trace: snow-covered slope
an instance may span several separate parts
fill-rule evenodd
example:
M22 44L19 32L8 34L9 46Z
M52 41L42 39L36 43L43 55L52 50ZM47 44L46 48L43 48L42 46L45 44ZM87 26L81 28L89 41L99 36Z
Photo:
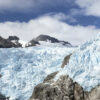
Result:
M100 84L100 34L98 34L98 36L93 40L89 41L85 43L80 46L79 47L73 54L70 59L69 63L66 67L65 65L65 68L61 70L59 74L58 74L56 78L58 78L58 76L63 74L67 74L73 79L75 79L73 80L77 82L85 89L83 90L89 91L94 87Z
M18 48L4 49L0 49L0 74L2 74L2 78L0 80L0 91L1 93L7 95L5 96L10 96L10 100L28 100L31 95L34 88L38 83L42 82L45 77L49 74L56 71L61 70L60 66L61 66L62 61L65 56L70 53L73 52L73 48L59 47L61 46L56 47L56 46L49 47L41 46L33 46L35 47L27 48Z
M27 47L36 46L37 45L50 46L50 45L52 46L56 45L55 46L61 45L60 46L72 47L72 46L69 42L65 41L63 41L59 40L54 37L52 37L48 35L41 35L37 36L36 38L34 38L25 45Z

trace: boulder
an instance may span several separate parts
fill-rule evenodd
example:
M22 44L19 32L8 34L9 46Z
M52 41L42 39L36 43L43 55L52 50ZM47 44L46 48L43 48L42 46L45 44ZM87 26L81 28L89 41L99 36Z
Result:
M10 97L6 97L0 93L0 100L9 100Z
M68 64L71 56L73 54L70 54L65 57L61 66L61 68L65 68L63 67Z
M54 78L58 72L55 72L49 75L45 78L43 83L38 84L34 89L32 96L31 95L30 100L37 100L35 99L40 100L84 100L84 93L83 89L78 83L74 82L73 81L68 75L64 76L59 76L61 77L57 80L54 80Z
M93 89L89 92L83 90L83 89L77 82L73 82L73 81L68 75L60 76L59 79L55 80L54 79L56 75L59 72L55 72L47 76L44 80L44 82L39 84L35 87L33 92L32 95L29 100L100 100L100 86L98 86Z

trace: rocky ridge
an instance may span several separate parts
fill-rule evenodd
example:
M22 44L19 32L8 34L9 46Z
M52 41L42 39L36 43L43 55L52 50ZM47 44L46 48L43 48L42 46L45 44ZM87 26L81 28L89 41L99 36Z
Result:
M47 43L51 43L56 45L57 44L63 45L64 46L71 47L72 46L69 42L63 41L61 41L53 37L46 35L40 35L30 41L28 43L24 44L25 46L24 47L30 47L40 45L44 45L40 43L42 42L41 41L45 42L45 45ZM8 48L17 47L15 48L19 47L23 47L23 44L24 43L20 43L20 39L16 36L10 36L6 39L0 36L0 48Z
M48 35L39 35L39 36L33 39L26 44L26 47L34 46L39 45L41 45L40 41L48 42L53 43L58 43L65 46L71 47L72 46L69 42L63 41L61 41L55 38Z

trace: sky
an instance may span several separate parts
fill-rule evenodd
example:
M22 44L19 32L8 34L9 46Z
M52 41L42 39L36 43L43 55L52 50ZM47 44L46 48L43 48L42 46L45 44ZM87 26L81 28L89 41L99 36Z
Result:
M95 36L100 32L100 0L0 0L0 36L2 36L6 38L10 35L14 35L19 36L22 40L27 41L28 41L37 36L41 34L44 34L52 36L58 38L58 39L67 41L74 45L78 45L88 40L93 38Z

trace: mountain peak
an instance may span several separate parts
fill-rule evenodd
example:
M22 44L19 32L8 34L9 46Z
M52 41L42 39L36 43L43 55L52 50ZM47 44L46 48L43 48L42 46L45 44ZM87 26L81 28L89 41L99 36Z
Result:
M0 36L0 48L6 48L17 47L21 47L21 44L17 43L15 43L11 41L8 39L4 39L4 38Z
M42 45L46 45L50 46L51 45L56 45L54 46L60 45L69 47L73 46L68 42L64 41L61 41L55 38L48 35L40 35L30 41L26 46L31 46Z
M36 40L39 41L51 41L49 42L53 43L59 42L59 40L55 38L48 35L38 35L40 36L36 37Z

